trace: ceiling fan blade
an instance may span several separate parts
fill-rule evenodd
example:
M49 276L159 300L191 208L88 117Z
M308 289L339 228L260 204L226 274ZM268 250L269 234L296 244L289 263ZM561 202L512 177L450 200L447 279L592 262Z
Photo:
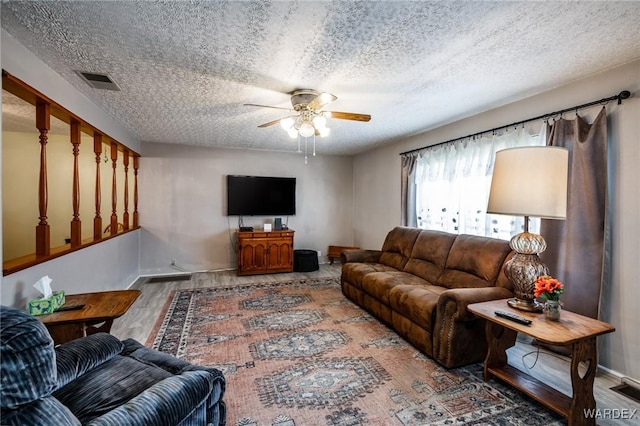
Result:
M268 127L279 123L282 119L281 117L280 119L278 119L262 124L257 127L261 128Z
M325 106L337 99L337 97L329 93L323 92L318 95L309 103L307 107L312 110L316 110L316 111L321 109Z
M275 106L263 105L257 104L245 103L244 106L252 106L268 108L285 110L288 111L294 111L293 109L289 108L279 107Z
M347 112L331 111L326 111L330 113L330 117L332 118L357 121L366 122L370 121L372 115L364 114L360 114Z

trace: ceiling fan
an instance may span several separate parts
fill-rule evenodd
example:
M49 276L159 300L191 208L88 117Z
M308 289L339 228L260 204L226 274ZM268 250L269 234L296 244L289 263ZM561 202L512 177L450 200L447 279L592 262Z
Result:
M371 115L346 112L322 110L324 107L338 98L330 93L316 91L309 89L302 89L292 92L291 99L292 108L286 108L273 106L254 104L245 104L243 105L279 109L294 112L294 114L259 125L258 127L268 127L280 123L284 130L293 138L297 138L298 136L309 137L314 135L323 137L328 135L330 130L326 125L326 119L331 118L367 122L371 119Z

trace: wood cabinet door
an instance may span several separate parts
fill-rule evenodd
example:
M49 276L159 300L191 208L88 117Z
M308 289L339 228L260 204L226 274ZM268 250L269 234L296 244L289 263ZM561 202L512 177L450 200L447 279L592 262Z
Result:
M240 248L238 254L238 272L243 274L254 273L264 273L267 268L266 260L267 258L267 240L263 239L249 239L240 241Z
M267 259L267 269L291 270L293 263L293 246L292 239L286 238L279 240L272 240L268 242Z

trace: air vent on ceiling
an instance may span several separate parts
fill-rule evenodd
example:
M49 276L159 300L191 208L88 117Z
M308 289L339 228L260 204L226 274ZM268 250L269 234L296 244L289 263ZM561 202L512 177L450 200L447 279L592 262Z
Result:
M104 74L86 72L80 71L75 72L92 87L99 89L119 91L120 89L116 83L108 75Z

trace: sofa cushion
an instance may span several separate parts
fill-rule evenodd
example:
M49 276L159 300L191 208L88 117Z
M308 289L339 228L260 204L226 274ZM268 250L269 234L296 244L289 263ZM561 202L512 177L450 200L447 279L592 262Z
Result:
M56 398L70 409L77 418L84 424L120 406L155 384L174 375L153 365L144 364L132 358L117 355L86 373L53 393Z
M14 409L20 406L50 395L57 386L57 374L55 366L55 355L53 342L44 324L34 317L20 310L2 305L0 312L0 333L1 385L0 399L3 409Z
M388 295L390 290L397 285L409 284L416 285L426 285L427 282L418 277L405 272L397 271L388 271L386 272L373 272L363 277L361 287L366 293L388 306L389 304Z
M396 227L389 232L382 247L382 253L380 256L380 263L394 268L398 270L403 270L412 253L414 244L421 230L416 228L400 227Z
M55 348L56 354L58 381L58 387L64 386L81 375L121 353L123 349L123 343L112 335L105 333L97 333L80 339L76 339L59 346Z
M399 285L392 288L389 292L389 304L392 310L401 314L421 327L429 331L432 331L436 315L436 308L439 296L446 288L430 285L419 286L413 285Z
M445 266L450 249L456 239L456 235L440 231L428 230L423 230L416 239L410 258L404 267L404 271L422 278L432 284L436 282Z
M367 274L375 272L392 271L397 271L397 269L378 263L345 263L342 268L342 280L347 282L358 288L362 288L362 280Z
M459 235L454 242L449 253L444 270L435 284L449 288L469 288L490 287L494 286L502 268L505 259L511 250L507 241L491 238L469 235Z

